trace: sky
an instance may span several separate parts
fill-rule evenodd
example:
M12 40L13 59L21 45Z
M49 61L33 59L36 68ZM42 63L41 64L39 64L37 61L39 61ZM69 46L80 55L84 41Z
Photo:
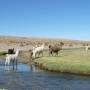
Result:
M85 40L90 40L90 0L0 0L0 35L20 36L27 37L38 37L55 38L63 38L68 39Z

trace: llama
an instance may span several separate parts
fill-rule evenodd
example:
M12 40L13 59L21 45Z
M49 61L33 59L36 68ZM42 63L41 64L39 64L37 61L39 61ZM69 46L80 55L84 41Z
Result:
M5 66L8 65L9 67L11 60L13 62L13 66L14 66L14 62L16 62L16 67L17 65L17 58L19 53L19 49L17 49L15 54L7 54L6 57Z
M62 51L62 46L60 46L54 45L56 46L49 45L49 56L52 55L52 57L54 52L57 56L58 54L58 53L61 49Z
M30 61L32 61L33 51L31 48L29 51L30 57Z
M14 54L14 48L12 49L8 49L8 54Z
M37 53L38 55L38 57L41 53L43 57L43 52L45 45L46 44L42 44L42 45L33 49L33 56L31 57L35 58L36 56Z
M90 50L90 46L87 45L86 47L85 45L85 49L86 51Z

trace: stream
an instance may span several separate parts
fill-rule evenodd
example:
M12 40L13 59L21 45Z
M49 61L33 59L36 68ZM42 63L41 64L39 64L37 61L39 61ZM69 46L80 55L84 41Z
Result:
M0 64L0 90L90 90L90 76L82 76L78 75L66 74L60 73L50 72L42 70L39 69L34 66L35 65L30 66L26 64L19 63L17 69L15 70L13 70L12 66L9 66L9 69L8 66L5 68L3 60Z

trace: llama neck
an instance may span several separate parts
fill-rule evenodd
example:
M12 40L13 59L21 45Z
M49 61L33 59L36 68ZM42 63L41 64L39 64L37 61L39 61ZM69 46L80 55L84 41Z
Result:
M18 49L15 54L16 58L17 57L19 53Z
M44 43L42 46L42 50L44 47Z

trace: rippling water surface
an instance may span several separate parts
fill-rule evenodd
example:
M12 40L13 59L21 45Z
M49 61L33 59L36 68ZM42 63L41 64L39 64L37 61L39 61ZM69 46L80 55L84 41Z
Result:
M9 67L11 68L6 68L2 65L0 65L0 89L11 90L90 90L90 77L74 75L66 74L58 73L48 72L39 70L33 66L32 65L32 69L30 66L23 64L19 64L17 70L13 70L11 66Z

